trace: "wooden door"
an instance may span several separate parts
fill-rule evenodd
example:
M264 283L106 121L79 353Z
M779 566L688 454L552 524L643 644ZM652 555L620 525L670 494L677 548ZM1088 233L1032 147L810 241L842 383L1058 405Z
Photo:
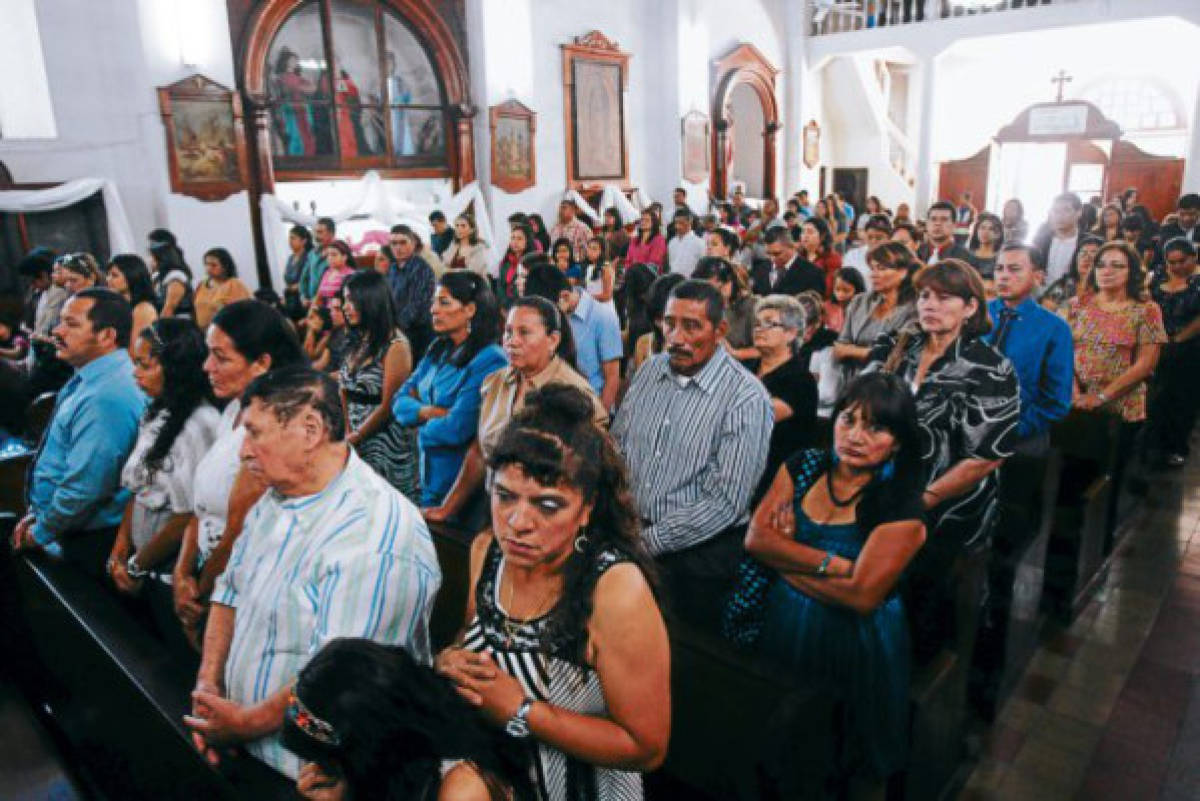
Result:
M1185 160L1176 158L1159 156L1146 153L1130 143L1119 140L1114 147L1108 185L1108 195L1115 196L1131 186L1138 189L1140 202L1147 207L1155 221L1161 223L1164 216L1175 210L1182 188Z
M939 181L936 198L956 204L964 191L971 192L973 204L981 211L986 201L989 172L990 144L969 158L941 163L939 169Z
M857 214L863 212L866 207L866 200L868 193L868 170L864 168L833 168L832 175L833 191L840 193L843 199L852 204Z

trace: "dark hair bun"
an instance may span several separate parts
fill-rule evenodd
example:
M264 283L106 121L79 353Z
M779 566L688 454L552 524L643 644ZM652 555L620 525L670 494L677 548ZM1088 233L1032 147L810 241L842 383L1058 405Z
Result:
M551 383L529 395L524 410L544 423L546 427L552 430L556 428L570 428L590 422L593 418L593 402L582 390L566 384Z

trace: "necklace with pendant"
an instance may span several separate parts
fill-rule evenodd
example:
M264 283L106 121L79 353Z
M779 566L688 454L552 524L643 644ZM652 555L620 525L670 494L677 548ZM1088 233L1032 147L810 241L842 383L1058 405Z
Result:
M513 607L512 603L515 596L515 582L510 576L508 598L504 605L505 609L501 621L502 627L505 633L505 648L510 650L516 637L521 633L521 629L529 623L544 614L543 610L554 591L553 587L544 594L535 608L535 613L526 618L517 618L513 613Z

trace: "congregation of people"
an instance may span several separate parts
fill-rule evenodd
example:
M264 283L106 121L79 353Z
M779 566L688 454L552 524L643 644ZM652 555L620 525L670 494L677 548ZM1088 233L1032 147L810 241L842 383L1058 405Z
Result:
M431 215L431 239L398 224L378 251L354 252L331 218L291 229L281 294L249 291L224 247L206 250L198 276L170 230L150 231L144 254L93 255L34 249L18 265L30 288L20 312L0 318L0 382L12 399L0 429L20 438L29 401L57 393L27 479L28 512L12 534L12 548L63 560L119 595L196 678L188 725L197 748L216 764L238 747L291 779L307 799L635 799L667 755L671 732L671 640L676 625L711 632L731 651L767 660L845 699L843 778L852 798L878 798L908 760L910 676L955 638L955 560L993 537L1005 471L1046 458L1055 426L1072 414L1117 420L1122 465L1183 466L1200 398L1200 195L1184 195L1168 218L1154 221L1132 188L1109 201L1058 195L1045 221L1027 220L1017 198L993 214L964 197L933 203L923 219L871 196L860 210L838 195L749 201L739 189L698 216L678 189L670 209L651 203L633 220L606 208L595 221L567 198L549 227L539 214L513 214L503 256L493 264L472 216ZM434 542L443 527L474 533L460 633L449 646L433 641L430 616L446 578Z

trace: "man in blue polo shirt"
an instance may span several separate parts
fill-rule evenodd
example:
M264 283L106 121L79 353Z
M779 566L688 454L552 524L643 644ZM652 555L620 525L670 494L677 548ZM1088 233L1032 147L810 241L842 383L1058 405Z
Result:
M1036 303L1032 295L1045 276L1045 270L1039 253L1029 245L1010 244L1003 247L997 259L994 276L997 298L989 302L988 310L994 324L992 332L984 338L1011 361L1019 379L1020 413L1016 453L1036 457L1043 456L1049 448L1049 426L1067 415L1071 407L1073 372L1073 344L1070 329L1063 320Z
M601 399L604 409L610 412L615 407L620 381L620 360L625 355L619 320L611 303L599 303L583 288L571 286L564 273L554 265L542 264L531 268L525 280L525 294L540 296L555 303L569 321L576 351L576 365L579 373L585 377Z
M119 481L121 470L135 443L146 400L134 381L132 364L128 352L132 323L131 306L119 295L105 288L88 288L67 300L53 333L58 358L75 368L75 373L58 394L55 410L35 460L28 489L29 511L13 532L12 545L16 550L44 548L55 551L90 575L100 579L128 498Z

